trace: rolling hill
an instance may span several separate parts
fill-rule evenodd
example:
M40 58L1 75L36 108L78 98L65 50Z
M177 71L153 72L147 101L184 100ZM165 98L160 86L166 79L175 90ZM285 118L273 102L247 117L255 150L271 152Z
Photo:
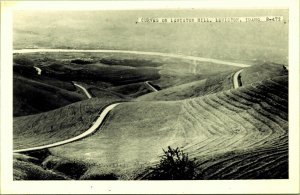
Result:
M115 99L109 99L94 98L83 101L81 101L65 106L61 108L38 114L26 116L19 117L15 117L13 122L14 134L14 149L20 149L50 144L51 143L61 141L73 137L82 133L88 129L99 115L104 108L108 105L119 100Z
M235 89L226 90L216 93L195 98L177 101L164 101L130 102L124 103L112 110L105 122L95 134L79 141L49 149L51 154L61 159L66 159L83 164L87 167L87 173L81 176L86 179L90 176L94 178L100 178L104 175L113 175L119 179L132 179L139 178L147 171L147 167L152 166L157 163L162 152L162 148L169 146L180 147L192 157L196 158L199 164L197 170L199 179L226 179L277 178L287 178L288 147L288 76L281 76ZM16 136L16 141L22 137ZM141 178L148 178L146 174Z
M76 102L86 99L86 97L75 92L60 88L53 85L45 84L44 82L40 82L36 80L31 79L21 76L17 76L15 73L13 83L13 112L14 116L21 116L40 113L55 109Z
M139 97L135 100L142 101L165 101L180 100L202 96L230 89L233 87L233 80L232 82L233 73L227 72L225 73L219 74L216 76L211 76L201 80L189 82L187 83L171 87L158 91L158 92L146 94Z

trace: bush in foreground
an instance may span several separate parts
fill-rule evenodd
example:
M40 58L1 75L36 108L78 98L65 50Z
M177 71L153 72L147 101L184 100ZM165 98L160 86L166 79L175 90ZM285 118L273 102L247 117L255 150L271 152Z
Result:
M150 168L151 172L148 178L148 179L167 180L185 180L194 179L196 175L196 169L197 165L196 163L196 159L189 159L188 154L186 154L177 147L176 149L172 149L169 145L168 150L164 150L163 149L164 153L161 157L160 163L155 166L156 167Z

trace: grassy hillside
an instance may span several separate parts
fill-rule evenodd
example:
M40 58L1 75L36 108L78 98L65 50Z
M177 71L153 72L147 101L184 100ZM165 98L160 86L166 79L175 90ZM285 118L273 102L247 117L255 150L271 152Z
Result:
M93 98L91 99L71 104L61 108L46 112L38 114L20 117L14 117L13 128L14 149L20 149L49 144L67 139L73 137L82 133L88 129L106 106L113 102L117 99L107 99Z
M18 154L14 154L13 159L13 176L14 180L64 180L69 178L64 175L50 170L47 170L41 167L38 163L38 159L26 155Z
M34 80L21 76L14 75L13 84L13 112L14 116L21 116L43 112L51 110L79 101L86 99L87 98L83 95L50 85Z
M113 110L100 130L86 139L50 149L51 153L60 157L83 162L94 170L93 174L116 174L118 178L131 179L138 176L149 166L158 162L159 157L162 153L161 149L170 146L179 146L192 157L196 157L199 163L198 172L198 177L209 179L241 178L245 179L256 178L287 178L288 146L288 76L275 78L236 89L229 90L188 100L166 102L162 101L151 102L134 102L121 104Z
M226 72L228 73L224 73L217 75L219 76L213 76L209 77L206 79L195 81L180 85L167 88L154 93L150 93L139 97L136 99L139 101L160 101L185 100L183 99L198 97L230 89L233 87L232 77L234 73L230 73Z
M266 63L254 65L248 68L245 68L243 72L241 74L241 80L243 85L252 84L250 83L258 82L278 76L288 75L288 69L287 71L283 64L280 64L268 62Z
M218 92L229 89L233 88L233 77L234 73L241 69L236 67L231 71L223 71L222 73L210 75L201 79L201 75L197 75L199 80L194 79L197 81L188 82L184 84L178 85L174 85L173 87L169 87L157 92L153 93L146 94L137 98L137 100L146 101L162 100L166 101L175 100L180 100L188 98L197 97ZM280 76L288 75L288 71L282 64L270 63L258 64L254 65L243 69L241 76L242 85L245 86L254 83L263 81L272 78ZM159 81L154 81L155 84Z
M137 83L131 84L118 86L109 88L109 90L125 95L126 97L135 98L145 94L147 94L153 92L147 88L144 82L139 82L141 83Z
M102 89L106 89L110 91L116 92L128 97L133 98L150 92L145 86L143 82L148 81L162 89L204 79L222 73L235 71L239 69L238 67L202 62L197 62L189 60L152 56L128 54L106 53L73 53L40 53L18 54L14 54L14 71L27 77L42 80L44 82L70 90L75 90L66 85L72 81L78 81L83 84L87 84L91 87ZM36 71L33 66L41 67L42 71L42 77L36 76ZM52 78L53 80L48 79L46 78Z

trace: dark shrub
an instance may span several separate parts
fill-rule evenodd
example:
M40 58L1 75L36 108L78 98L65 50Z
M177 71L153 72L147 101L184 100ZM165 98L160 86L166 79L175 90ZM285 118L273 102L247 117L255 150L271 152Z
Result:
M75 60L71 60L71 63L80 64L84 64L82 65L87 64L91 64L92 62L92 61L81 59L73 59Z
M79 179L81 175L83 175L87 168L84 164L78 162L68 161L65 160L58 163L53 167L54 170L64 174L74 179Z
M173 149L169 146L167 151L163 150L165 152L164 153L161 157L160 163L155 166L154 168L150 168L151 172L146 178L147 179L168 180L183 180L194 179L196 175L195 170L196 166L196 159L190 160L188 156L188 154L183 153L179 148Z
M37 163L42 163L50 154L49 150L47 148L45 149L37 150L33 151L23 152L23 154L37 159L40 161Z
M63 175L59 173L51 172L53 171L46 170L39 166L30 162L21 161L16 159L13 162L13 179L16 180L62 180L69 179Z

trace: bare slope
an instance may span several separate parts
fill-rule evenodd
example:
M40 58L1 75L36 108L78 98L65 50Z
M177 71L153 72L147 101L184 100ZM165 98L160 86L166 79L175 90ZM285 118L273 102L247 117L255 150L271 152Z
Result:
M43 112L51 110L79 101L86 99L83 95L57 87L34 80L21 76L14 76L13 85L14 85L13 90L13 108L14 116L21 116Z
M29 78L39 78L50 77L56 81L61 80L61 83L67 83L71 81L75 81L87 84L97 88L104 88L124 95L130 97L137 97L149 92L143 83L148 81L162 89L204 79L224 72L232 72L239 69L238 67L207 62L200 62L184 59L179 59L168 57L163 57L132 54L104 53L74 53L70 52L62 53L47 53L37 52L39 53L18 54L14 54L14 70L20 74L25 75ZM36 77L37 71L32 67L38 67L42 69L42 77ZM48 83L58 85L62 85L58 83L44 79Z
M161 101L183 100L184 99L198 97L218 92L225 90L231 89L233 85L232 82L232 77L233 73L227 73L229 72L225 73L224 73L217 76L213 76L197 81L195 81L180 85L171 87L161 90L157 92L146 94L137 98L138 101L152 101L156 100Z
M241 81L243 84L244 85L250 84L256 82L263 81L267 79L274 78L272 77L287 75L288 73L288 71L283 64L279 64L267 62L266 63L253 65L253 66L244 69L244 70L241 74Z
M34 115L19 117L15 117L13 125L14 129L14 149L21 149L45 145L60 141L77 136L87 130L93 123L105 107L111 103L118 100L114 99L107 99L93 98L88 100L79 102L54 110Z
M90 166L98 166L98 169L93 168L95 174L100 175L106 173L117 174L120 179L131 179L142 173L145 167L157 162L162 152L162 148L169 146L178 146L199 160L200 164L198 168L199 178L203 177L209 179L238 178L287 178L288 114L288 76L283 76L239 88L188 100L164 102L140 102L124 103L115 108L108 117L104 126L92 136L85 139L62 146L50 149L52 154L69 159L75 159Z

